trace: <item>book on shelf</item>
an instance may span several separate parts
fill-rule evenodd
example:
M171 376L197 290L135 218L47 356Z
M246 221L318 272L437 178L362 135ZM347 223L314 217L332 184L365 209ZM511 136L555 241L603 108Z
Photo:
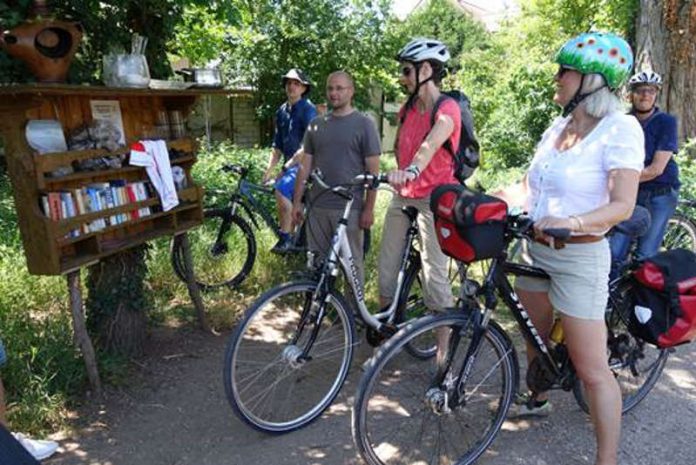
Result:
M40 207L46 217L56 221L63 219L111 209L130 204L144 201L151 197L152 190L146 181L128 182L122 179L105 182L91 183L83 187L43 194L40 198ZM152 211L148 205L125 212L108 214L84 223L68 233L68 237L75 237L129 221L151 215Z

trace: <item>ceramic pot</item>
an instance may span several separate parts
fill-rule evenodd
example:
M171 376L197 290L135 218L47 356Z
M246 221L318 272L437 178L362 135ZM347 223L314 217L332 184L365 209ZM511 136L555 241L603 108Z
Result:
M82 27L78 23L55 20L30 20L0 35L0 46L11 56L24 62L38 81L43 82L64 82L71 62L76 52L83 35Z

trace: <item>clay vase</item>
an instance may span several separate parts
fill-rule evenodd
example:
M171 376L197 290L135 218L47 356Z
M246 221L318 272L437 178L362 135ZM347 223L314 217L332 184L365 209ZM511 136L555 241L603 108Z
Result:
M76 52L83 35L82 28L79 23L50 20L37 19L28 21L0 35L0 46L11 56L24 62L38 81L50 83L64 82L71 62Z

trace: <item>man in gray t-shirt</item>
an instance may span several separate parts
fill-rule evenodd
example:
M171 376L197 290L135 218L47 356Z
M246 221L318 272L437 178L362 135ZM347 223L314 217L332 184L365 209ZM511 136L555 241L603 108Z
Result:
M331 74L327 80L327 96L332 108L331 113L316 118L310 122L303 139L303 157L300 172L296 180L293 207L293 219L298 224L302 219L302 207L301 202L305 182L312 170L320 168L326 183L332 186L350 182L355 176L365 173L379 174L380 141L374 122L351 106L354 89L352 77L347 72L339 71ZM308 248L323 258L328 253L331 239L347 201L314 185L309 193L309 201L312 207L307 221ZM373 190L364 193L361 187L355 187L356 196L347 226L347 234L361 282L363 282L363 229L369 229L374 221L374 206L377 193Z

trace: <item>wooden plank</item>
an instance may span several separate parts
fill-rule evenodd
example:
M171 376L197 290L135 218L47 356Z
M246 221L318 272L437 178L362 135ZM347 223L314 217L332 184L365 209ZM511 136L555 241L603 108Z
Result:
M42 97L59 96L123 96L146 97L160 96L169 97L181 97L188 96L195 97L208 94L209 95L252 94L253 89L230 89L192 88L183 90L169 89L145 89L117 88L102 86L55 84L40 83L36 84L23 84L19 85L11 84L0 85L0 95L16 96L27 95L33 95Z
M44 154L36 154L33 156L37 172L50 172L60 167L69 166L74 162L88 159L99 158L111 155L121 155L130 153L130 146L125 146L111 152L105 149L59 152ZM168 147L186 151L192 151L193 147L193 143L191 139L186 138L168 142ZM46 178L47 183L51 180L70 180L69 176L74 176L71 175L55 178ZM193 156L184 158L172 160L177 162L196 160ZM108 172L118 174L116 169Z
M147 206L159 205L159 199L147 199L149 200L130 204L111 209L103 210L84 215L63 220L57 223L55 231L57 243L61 246L86 240L94 236L101 235L137 224L150 221L176 213L196 208L197 204L185 204L166 212L158 212L122 223L115 225L109 226L101 230L83 234L77 237L64 237L69 231L87 222L100 218L106 217L116 213L127 212Z

